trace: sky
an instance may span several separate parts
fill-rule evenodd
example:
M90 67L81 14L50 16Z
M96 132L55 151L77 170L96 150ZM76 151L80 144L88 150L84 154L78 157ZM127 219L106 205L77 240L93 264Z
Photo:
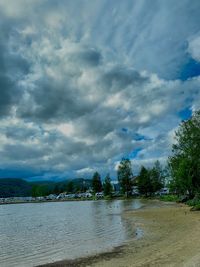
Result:
M0 177L18 177L32 179L55 180L76 177L91 177L95 170L103 176L109 172L114 179L118 164L122 157L128 157L132 162L133 172L137 173L141 165L149 167L158 159L164 165L171 152L171 147L174 142L174 134L181 121L189 118L195 110L200 109L200 0L165 1L161 0L66 0L0 0Z

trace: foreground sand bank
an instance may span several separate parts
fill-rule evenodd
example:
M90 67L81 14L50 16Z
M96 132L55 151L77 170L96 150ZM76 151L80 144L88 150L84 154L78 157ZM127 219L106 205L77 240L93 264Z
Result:
M72 266L112 267L151 266L176 266L185 267L189 266L193 267L200 266L200 212L190 212L190 208L183 205L161 204L155 202L155 205L150 205L143 209L139 210L126 212L124 215L130 222L133 228L138 228L143 231L144 235L138 239L135 238L127 243L125 246L114 249L111 253L105 253L92 257L70 261L64 261L57 263L46 265L44 266L65 267Z

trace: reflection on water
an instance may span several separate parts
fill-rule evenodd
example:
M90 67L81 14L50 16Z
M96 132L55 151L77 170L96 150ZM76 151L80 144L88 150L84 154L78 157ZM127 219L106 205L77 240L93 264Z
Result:
M70 259L88 255L106 250L120 244L127 239L130 231L127 221L123 219L122 212L125 210L136 209L142 206L140 200L124 201L95 201L73 202L63 202L32 204L4 205L0 206L0 267L14 267L35 266L40 264L65 259Z

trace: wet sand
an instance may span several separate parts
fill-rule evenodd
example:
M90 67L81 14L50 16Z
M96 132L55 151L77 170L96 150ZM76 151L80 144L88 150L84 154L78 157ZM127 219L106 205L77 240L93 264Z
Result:
M196 267L200 266L200 212L190 212L190 208L184 205L173 204L169 203L162 203L157 201L153 201L143 209L125 212L124 215L130 222L133 229L139 229L143 232L143 236L139 238L135 237L123 246L116 248L111 252L104 253L90 257L69 261L68 260L50 264L42 265L47 267L83 267L87 266L96 267L131 267L135 266L139 267L156 266L165 266L169 267L173 266L188 267Z

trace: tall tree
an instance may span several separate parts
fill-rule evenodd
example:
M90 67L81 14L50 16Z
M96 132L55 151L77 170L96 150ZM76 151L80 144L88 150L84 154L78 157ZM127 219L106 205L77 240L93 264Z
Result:
M107 196L111 196L112 190L112 186L110 176L108 173L107 176L106 175L105 180L103 184L104 195Z
M102 190L102 186L101 177L99 173L97 172L95 172L92 179L92 188L94 192L94 193L101 192Z
M177 131L175 136L176 142L172 148L172 155L169 159L169 165L171 170L172 178L172 183L171 181L172 186L176 192L181 193L189 193L190 197L194 197L195 193L200 191L200 159L199 155L200 147L200 111L196 111L190 119L181 123Z
M32 188L32 196L34 197L45 196L49 194L50 193L47 186L45 185L33 185Z
M73 181L69 181L66 186L66 191L69 193L73 193L75 190L74 182Z
M154 193L162 188L164 184L164 175L160 162L157 160L154 165L153 167L150 171L151 187L152 193Z
M138 176L138 189L140 193L145 195L146 196L150 195L153 191L153 188L151 180L151 176L150 171L143 166L142 166L140 170L140 172Z
M53 193L58 195L61 191L60 190L59 186L56 184L54 189L53 192Z
M131 161L129 159L123 158L122 159L118 167L117 176L118 176L118 180L119 182L123 193L127 195L125 196L128 196L130 191L131 191L132 187L131 179L133 175L132 172Z

